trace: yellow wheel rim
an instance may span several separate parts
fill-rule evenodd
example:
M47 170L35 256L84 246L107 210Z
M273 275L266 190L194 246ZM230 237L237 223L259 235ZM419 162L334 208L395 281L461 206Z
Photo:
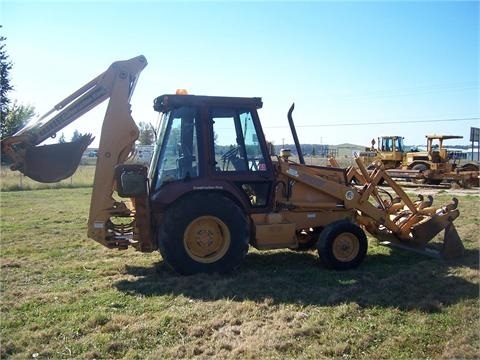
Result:
M350 233L342 233L336 237L333 243L333 249L332 247L334 257L339 261L344 262L348 262L354 260L359 253L360 245L359 241L355 235Z
M203 216L195 219L188 225L184 233L183 241L185 250L191 258L198 262L205 263L212 263L222 258L229 248L231 240L230 231L223 221L216 217L212 216Z

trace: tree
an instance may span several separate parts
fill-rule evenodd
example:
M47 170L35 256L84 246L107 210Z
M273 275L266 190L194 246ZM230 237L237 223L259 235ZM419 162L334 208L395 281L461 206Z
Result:
M0 138L4 138L13 134L23 127L35 114L35 108L29 105L18 105L15 101L12 106L8 93L14 88L10 83L10 70L12 70L13 66L12 62L10 61L5 49L5 44L6 38L0 35L0 115Z
M58 140L58 143L65 143L66 141L64 133L62 132Z
M10 83L9 73L13 66L5 50L5 43L6 38L0 35L0 110L2 133L3 138L3 124L7 114L10 101L8 94L14 88Z
M156 138L156 134L152 125L152 124L144 122L140 122L138 125L139 129L140 132L138 142L139 140L140 145L151 145L155 142Z
M82 135L78 130L74 130L71 140L71 142L73 142L77 141L81 139Z
M2 112L1 131L0 136L2 139L12 135L22 128L35 114L35 108L29 105L18 105L15 101L12 106L10 106L6 111L4 115Z

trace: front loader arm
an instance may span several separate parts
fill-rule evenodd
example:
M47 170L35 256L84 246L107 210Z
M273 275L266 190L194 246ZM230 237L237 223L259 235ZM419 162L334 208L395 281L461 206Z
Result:
M290 179L286 182L300 183L308 187L310 191L303 191L304 195L296 196L294 189L288 201L282 205L299 211L327 211L352 210L356 212L355 221L383 244L392 246L396 245L431 255L426 249L425 245L443 230L445 230L444 245L439 255L445 258L460 257L463 253L464 249L453 224L454 220L459 216L458 201L454 198L451 204L439 207L433 206L433 198L427 198L419 197L418 201L412 201L399 185L392 179L388 175L382 167L377 167L370 175L366 170L361 160L357 157L358 170L362 176L362 183L359 187L350 183L351 177L346 170L343 179L333 176L340 169L330 168L324 168L301 165L287 160L279 160L277 170L282 178ZM386 196L382 196L381 191L377 186L380 181L386 181L393 191ZM324 196L321 201L310 201L315 198L315 193Z

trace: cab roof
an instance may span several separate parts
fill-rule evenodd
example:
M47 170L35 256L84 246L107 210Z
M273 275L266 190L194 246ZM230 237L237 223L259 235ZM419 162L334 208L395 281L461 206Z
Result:
M464 136L456 135L440 135L435 134L431 135L426 135L426 138L429 139L437 139L441 140L454 139L462 139L463 137Z
M215 96L193 95L166 94L158 97L154 100L154 110L160 112L166 112L172 109L182 106L205 106L209 105L220 106L232 106L237 107L242 106L249 107L253 107L257 109L262 108L263 104L262 99L259 97L246 98L248 97L233 97Z

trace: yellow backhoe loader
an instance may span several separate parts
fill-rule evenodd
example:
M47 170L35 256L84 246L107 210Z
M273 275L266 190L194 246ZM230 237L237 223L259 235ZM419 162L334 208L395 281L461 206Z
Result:
M422 252L433 253L427 243L444 230L443 245L436 254L445 258L462 256L464 249L453 222L459 215L456 198L444 206L434 206L431 198L413 200L379 167L370 172L358 161L364 179L360 185L353 185L349 169L306 165L300 150L298 162L293 162L287 149L278 155L270 155L257 110L262 107L262 98L198 96L181 93L159 96L154 101L154 109L159 113L158 138L150 166L127 162L140 132L130 114L130 99L139 75L148 62L142 55L132 59L113 63L107 70L60 103L37 123L1 141L2 151L11 158L13 169L42 182L56 181L68 177L77 166L80 156L92 139L89 134L74 144L38 145L108 97L109 101L102 127L88 223L88 237L110 248L125 249L130 246L142 252L159 250L165 262L181 274L228 272L236 268L245 257L250 245L258 249L317 249L320 258L327 267L339 270L355 268L363 261L367 252L366 231L382 243ZM300 145L292 119L293 105L287 115L297 149ZM390 184L394 194L382 192L376 185L382 179Z

